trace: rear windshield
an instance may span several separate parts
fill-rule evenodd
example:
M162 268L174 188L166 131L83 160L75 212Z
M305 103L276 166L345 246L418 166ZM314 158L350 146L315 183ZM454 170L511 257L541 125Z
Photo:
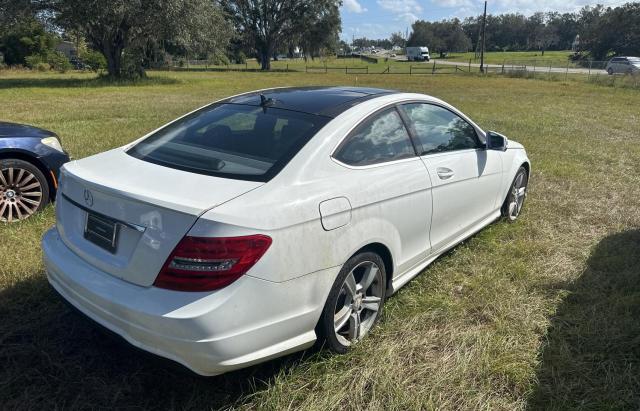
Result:
M164 166L201 174L256 181L267 181L280 171L291 159L329 119L319 116L281 109L232 104L216 104L197 111L173 123L140 142L129 150L128 154L143 160Z

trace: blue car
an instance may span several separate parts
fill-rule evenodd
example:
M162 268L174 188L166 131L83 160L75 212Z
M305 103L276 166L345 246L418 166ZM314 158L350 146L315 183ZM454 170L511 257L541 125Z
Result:
M0 122L0 222L13 222L26 219L43 208L55 197L59 170L63 164L69 160L69 156L63 149L57 135L53 132L30 126L4 122Z

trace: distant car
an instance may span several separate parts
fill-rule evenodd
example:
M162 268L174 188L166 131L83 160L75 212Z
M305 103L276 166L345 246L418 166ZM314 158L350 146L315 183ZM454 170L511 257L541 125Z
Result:
M0 221L9 223L26 219L44 207L54 198L57 187L58 174L61 166L69 160L69 156L63 149L57 135L53 132L26 125L4 122L0 122Z
M398 56L394 53L393 53L389 56L393 58L397 57Z
M131 144L64 165L56 208L57 224L43 236L42 245L49 282L63 297L83 313L140 348L179 362L203 375L216 375L309 347L320 337L332 350L342 354L367 335L378 320L385 298L417 275L437 257L502 216L509 221L516 221L525 200L530 164L523 146L495 132L486 132L453 106L431 96L378 89L346 87L312 87L263 90L227 98L192 112Z
M635 74L640 73L640 57L613 57L607 64L605 68L609 75L618 74Z
M71 65L77 70L88 70L90 67L82 61L76 58L71 58L70 61Z

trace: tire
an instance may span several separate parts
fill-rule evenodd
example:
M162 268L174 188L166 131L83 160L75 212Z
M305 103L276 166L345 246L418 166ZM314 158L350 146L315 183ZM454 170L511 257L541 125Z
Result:
M612 68L608 68L607 71L608 75L613 75L614 73L613 69Z
M526 197L526 192L528 184L528 174L526 169L522 166L521 166L515 176L501 210L503 216L510 222L516 221L523 207Z
M371 252L362 252L352 257L344 264L331 289L317 327L317 331L319 336L330 350L341 354L346 353L350 346L364 338L375 325L380 318L386 294L386 272L383 260L378 254Z
M15 159L2 159L0 162L0 222L13 222L25 220L37 212L41 210L49 203L50 193L48 182L43 173L34 165L26 161Z

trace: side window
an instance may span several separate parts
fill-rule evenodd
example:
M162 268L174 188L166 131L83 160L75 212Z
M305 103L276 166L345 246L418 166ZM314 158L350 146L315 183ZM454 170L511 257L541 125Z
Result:
M480 147L478 138L474 127L457 115L446 109L436 105L421 103L410 103L402 106L414 130L415 134L422 146L422 154L426 154L467 149L474 149Z
M415 152L407 131L397 110L393 108L384 111L366 120L355 129L338 148L333 157L346 164L356 166L362 166L402 159L415 156Z

